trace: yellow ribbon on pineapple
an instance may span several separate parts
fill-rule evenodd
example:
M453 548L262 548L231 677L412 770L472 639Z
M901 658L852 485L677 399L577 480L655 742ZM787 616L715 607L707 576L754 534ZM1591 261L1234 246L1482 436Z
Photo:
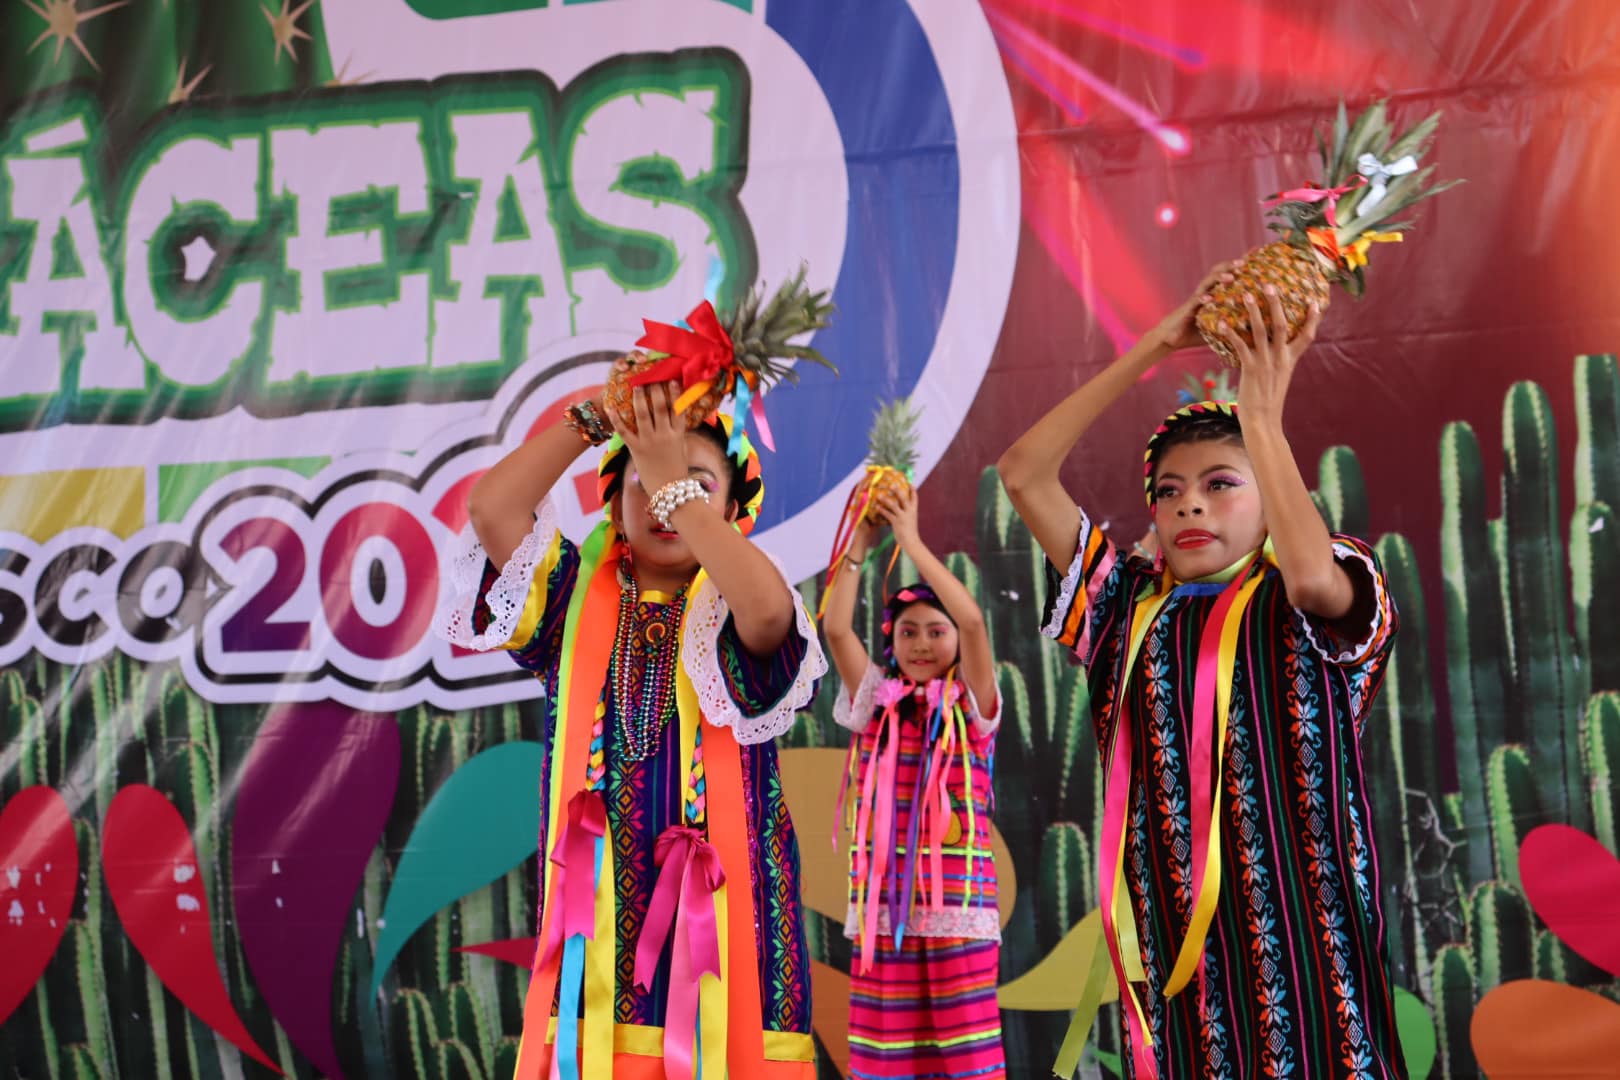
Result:
M1343 251L1344 260L1349 267L1353 269L1368 265L1367 251L1373 243L1396 243L1403 242L1403 234L1395 232L1366 232L1353 241Z

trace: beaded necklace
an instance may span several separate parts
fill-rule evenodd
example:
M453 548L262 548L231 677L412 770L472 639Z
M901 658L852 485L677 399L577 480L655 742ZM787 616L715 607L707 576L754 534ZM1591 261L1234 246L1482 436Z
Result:
M610 668L617 718L623 737L623 758L631 762L643 762L658 751L670 716L675 713L679 622L683 612L687 585L683 584L669 603L643 601L628 559L622 558L619 571L621 588L616 631Z

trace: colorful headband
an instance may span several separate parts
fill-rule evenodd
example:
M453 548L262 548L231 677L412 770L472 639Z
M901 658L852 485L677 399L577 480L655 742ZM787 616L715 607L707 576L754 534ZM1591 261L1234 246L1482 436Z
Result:
M900 613L909 606L920 603L933 607L955 623L933 589L924 583L915 583L902 588L887 599L884 605L880 630L883 636L885 667L891 675L899 667L894 656L893 643L894 627Z
M1158 456L1167 437L1171 432L1193 421L1223 415L1235 423L1239 423L1237 402L1231 401L1199 401L1185 406L1175 411L1161 423L1149 439L1144 456L1144 483L1146 500L1150 509L1155 505L1154 478Z
M720 432L728 445L738 444L738 451L731 459L741 472L741 487L732 493L732 499L741 507L736 528L746 537L755 527L763 503L764 487L760 457L745 432L734 437L732 419L728 416L717 414L709 417L704 423ZM622 437L616 434L606 443L598 469L598 496L605 507L620 490L630 459L629 451Z

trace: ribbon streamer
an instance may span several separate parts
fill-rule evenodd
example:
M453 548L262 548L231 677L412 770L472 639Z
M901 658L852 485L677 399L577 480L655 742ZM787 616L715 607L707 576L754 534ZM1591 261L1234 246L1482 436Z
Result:
M1369 213L1386 197L1388 184L1392 180L1416 171L1419 166L1415 156L1408 154L1390 163L1384 163L1373 153L1362 153L1357 162L1358 174L1365 178L1369 186L1357 209L1357 216Z
M636 343L637 347L666 354L664 358L649 365L629 379L630 386L641 386L677 380L684 389L674 408L680 414L717 383L735 378L735 349L731 339L708 300L704 300L690 312L685 320L690 329L643 319L644 334Z
M725 880L719 854L700 828L674 825L663 832L655 843L655 861L660 870L636 951L634 981L650 992L664 945L673 931L671 978L664 1035L664 1068L666 1080L692 1080L696 1051L697 1018L702 976L708 974L720 978L720 946L713 897Z
M1326 221L1330 227L1337 228L1336 205L1339 198L1367 181L1364 177L1357 175L1343 185L1332 188L1323 188L1311 185L1289 190L1273 196L1263 202L1263 206L1270 208L1286 202L1326 202L1325 213Z

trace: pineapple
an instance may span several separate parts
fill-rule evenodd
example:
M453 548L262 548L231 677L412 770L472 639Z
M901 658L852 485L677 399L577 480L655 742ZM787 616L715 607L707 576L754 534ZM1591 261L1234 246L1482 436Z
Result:
M903 397L877 409L869 434L869 452L864 473L849 494L834 537L832 556L817 613L818 618L823 617L833 584L843 570L861 524L866 521L880 522L886 520L878 504L883 497L898 498L912 491L912 478L916 464L917 424L920 413ZM888 567L891 571L900 552L897 546Z
M774 295L762 305L763 290L751 291L735 311L719 319L733 342L734 360L696 401L690 404L683 414L689 429L696 429L717 411L723 398L734 391L739 377L748 380L756 393L783 379L796 383L798 377L791 366L780 361L787 359L809 360L837 370L817 349L789 343L795 337L826 327L834 309L826 291L812 291L805 283L807 270L802 264L796 275L784 282ZM616 425L636 432L630 381L642 367L658 361L639 349L617 359L612 366L601 402Z
M921 413L911 407L909 399L898 399L878 409L869 433L869 450L866 476L858 483L867 490L870 517L879 517L874 505L880 498L899 498L912 490L911 480L916 464L917 422Z
M1335 121L1331 148L1318 133L1323 182L1312 189L1343 192L1336 199L1300 197L1297 191L1273 198L1268 227L1282 237L1246 254L1231 283L1217 283L1198 312L1197 323L1206 343L1231 366L1237 360L1217 330L1222 321L1231 325L1246 343L1254 344L1243 295L1250 292L1260 301L1266 283L1277 286L1291 339L1303 326L1312 300L1325 310L1330 298L1330 286L1339 285L1358 298L1364 291L1368 247L1373 243L1399 240L1410 223L1390 220L1418 202L1461 182L1429 183L1435 167L1417 165L1429 148L1440 118L1438 111L1404 134L1397 134L1389 119L1385 101L1371 105L1351 123L1341 101Z

